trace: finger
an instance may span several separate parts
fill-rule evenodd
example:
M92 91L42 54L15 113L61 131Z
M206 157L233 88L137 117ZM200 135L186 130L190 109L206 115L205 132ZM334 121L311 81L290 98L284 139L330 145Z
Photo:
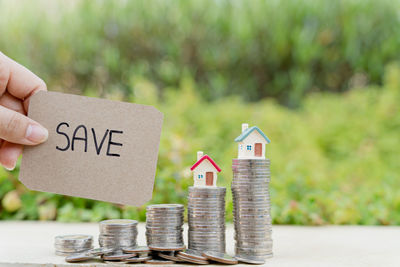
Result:
M0 164L4 166L5 168L9 170L13 170L15 167L18 159L22 152L23 148L23 146L19 144L15 144L5 141L4 141L0 149Z
M48 135L48 131L42 126L38 123L27 117L15 111L5 108L7 107L0 106L0 138L13 143L29 145L33 145L38 144L43 142L47 139Z
M30 97L35 93L40 90L47 90L46 85L43 80L38 77L28 69L21 65L4 55L5 54L0 53L0 94L5 92L5 88L12 95L17 98L23 100L24 104L24 108L27 113L28 110Z
M10 74L10 70L9 63L3 58L5 57L0 51L0 95L4 95L3 94L6 90L8 83Z
M9 109L13 110L22 114L26 114L24 108L23 104L22 104L21 100L18 99L11 95L7 92L4 93L4 94L0 96L0 105L1 105Z
M19 144L16 144L1 140L0 149L0 164L4 166L7 170L12 170L15 168L17 161L23 150L23 146ZM0 98L0 105L12 110L24 114L25 112L22 102L18 99L14 97L7 92L5 92Z

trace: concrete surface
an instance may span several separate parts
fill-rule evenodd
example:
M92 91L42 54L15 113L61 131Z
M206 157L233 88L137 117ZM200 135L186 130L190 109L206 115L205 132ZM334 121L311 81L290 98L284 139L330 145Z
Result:
M318 267L329 266L339 267L344 266L373 266L396 267L400 266L400 227L387 227L339 226L313 227L291 226L273 226L274 252L274 257L267 260L265 265L270 267L277 266L281 267L290 266ZM64 257L56 256L54 252L54 239L56 235L81 233L94 235L97 246L98 225L85 223L75 224L69 224L54 222L26 222L2 221L0 225L0 266L100 266L111 265L95 261L79 264L69 264L64 261ZM232 254L234 245L232 224L227 226L227 252ZM139 245L145 245L144 224L140 224L138 241ZM115 263L119 267L128 265ZM185 266L183 263L178 266Z

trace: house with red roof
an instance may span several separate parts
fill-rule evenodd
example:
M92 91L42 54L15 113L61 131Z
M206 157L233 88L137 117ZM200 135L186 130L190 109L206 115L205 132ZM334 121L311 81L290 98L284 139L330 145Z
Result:
M197 154L197 162L191 167L191 171L193 171L194 186L216 186L217 182L217 173L221 171L220 167L215 163L213 159L207 155L203 155L203 151L198 151Z

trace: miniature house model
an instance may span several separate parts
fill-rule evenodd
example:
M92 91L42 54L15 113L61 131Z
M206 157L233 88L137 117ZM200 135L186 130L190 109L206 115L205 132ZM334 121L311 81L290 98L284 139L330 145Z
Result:
M197 162L191 167L191 171L193 171L194 186L216 186L217 182L217 173L221 171L220 167L207 155L203 155L203 151L198 151L197 154Z
M270 143L269 138L256 126L251 127L249 128L247 123L242 123L242 133L234 141L238 143L238 159L265 159L265 150L266 144Z

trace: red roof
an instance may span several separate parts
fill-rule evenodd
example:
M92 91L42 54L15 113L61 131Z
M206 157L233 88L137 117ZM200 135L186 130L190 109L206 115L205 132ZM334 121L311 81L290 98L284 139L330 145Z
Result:
M221 172L221 170L219 166L207 155L204 155L204 156L199 159L201 160L199 160L192 166L190 170L192 171L199 165L200 165L201 162L206 159L215 167L218 172Z

